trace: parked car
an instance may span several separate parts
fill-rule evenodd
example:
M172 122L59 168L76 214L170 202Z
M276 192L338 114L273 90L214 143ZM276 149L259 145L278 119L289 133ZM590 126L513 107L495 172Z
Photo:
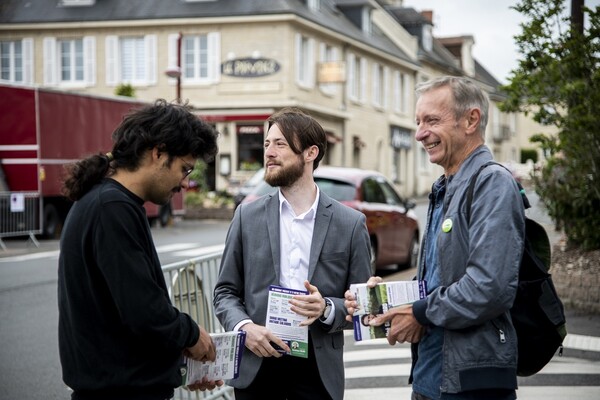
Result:
M257 172L244 183L239 189L237 193L233 196L234 200L235 207L237 207L248 194L252 192L257 185L264 181L264 168L260 168Z
M400 197L389 181L379 172L353 168L341 167L321 166L314 171L314 178L321 191L338 201L365 214L370 237L372 256L371 265L373 274L378 269L387 269L391 266L395 269L411 268L416 266L419 250L419 243L420 231L417 217L413 210L415 202ZM252 202L264 195L275 191L277 189L265 183L264 178L244 199L241 204Z

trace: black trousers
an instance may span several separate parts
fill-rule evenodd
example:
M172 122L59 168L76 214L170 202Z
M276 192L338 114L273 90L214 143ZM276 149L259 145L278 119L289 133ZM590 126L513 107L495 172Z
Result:
M285 355L279 358L270 357L264 358L261 366L253 382L247 388L234 390L236 400L262 400L267 398L278 400L332 400L321 379L316 362L312 344L309 340L309 353L307 359Z

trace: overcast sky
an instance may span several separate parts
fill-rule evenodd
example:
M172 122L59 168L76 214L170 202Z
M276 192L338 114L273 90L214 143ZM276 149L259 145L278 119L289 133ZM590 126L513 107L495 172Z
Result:
M475 42L472 54L499 82L506 83L510 71L517 67L517 61L519 57L513 36L522 33L519 24L525 20L519 13L508 7L518 4L518 0L404 0L404 6L413 8L418 11L427 10L433 10L434 36L438 37L468 35L473 35ZM591 8L596 7L600 4L600 0L585 0L585 5ZM567 1L567 10L570 10L570 2Z

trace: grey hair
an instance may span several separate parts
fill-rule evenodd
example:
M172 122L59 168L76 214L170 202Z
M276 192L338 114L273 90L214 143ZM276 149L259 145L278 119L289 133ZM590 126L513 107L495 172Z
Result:
M417 98L426 92L446 86L450 87L454 101L454 112L456 120L460 119L469 110L473 108L478 108L481 112L479 126L480 136L485 140L485 132L488 120L489 110L489 99L487 94L471 80L462 77L450 76L444 76L431 80L427 81L417 85L416 90L416 94Z

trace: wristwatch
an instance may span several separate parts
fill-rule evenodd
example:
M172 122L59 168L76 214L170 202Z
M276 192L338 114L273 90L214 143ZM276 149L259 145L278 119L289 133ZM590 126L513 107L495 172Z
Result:
M332 303L330 299L328 298L324 298L326 304L322 315L320 318L321 322L322 321L328 320L327 319L331 313L332 309Z

